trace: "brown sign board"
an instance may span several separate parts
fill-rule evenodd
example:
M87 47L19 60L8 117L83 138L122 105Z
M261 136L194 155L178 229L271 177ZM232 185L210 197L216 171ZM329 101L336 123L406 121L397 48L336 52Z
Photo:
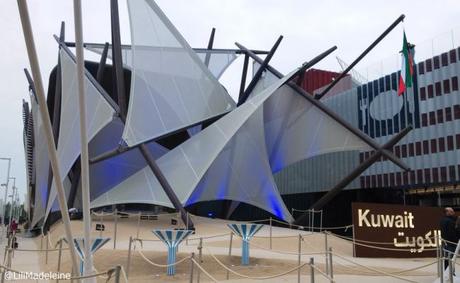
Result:
M439 224L443 214L443 209L438 207L427 207L400 205L356 202L352 204L352 216L355 242L354 249L356 257L371 257L375 258L380 257L406 258L415 257L436 257L436 239L440 238Z

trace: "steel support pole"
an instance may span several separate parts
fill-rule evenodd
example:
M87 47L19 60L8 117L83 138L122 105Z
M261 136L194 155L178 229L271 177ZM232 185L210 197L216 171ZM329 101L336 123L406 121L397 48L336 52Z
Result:
M197 248L199 252L199 256L198 261L200 264L203 262L202 259L202 252L203 244L203 240L200 236L199 246ZM197 271L197 283L200 283L200 275L201 273L199 268Z
M272 249L272 217L270 217L270 224L269 222L270 226L269 234L270 236L270 249Z
M329 265L328 252L329 248L328 243L328 236L327 231L324 231L325 247L325 264L326 274L329 274Z
M312 97L312 95L308 93L293 82L289 82L285 83L296 91L296 93L304 98L327 115L361 139L370 146L376 150L380 149L380 146L373 140L368 136L356 128L322 103ZM408 171L410 168L390 152L384 150L383 154L390 160L405 171ZM308 68L312 67L316 63L322 59L336 49L335 45L334 47L324 52L308 62ZM262 64L264 60L263 60L250 50L238 43L235 43L240 49L244 51L254 60L260 64ZM276 77L281 78L285 76L270 65L267 65L266 69L273 73Z
M99 84L102 85L103 81L106 64L108 53L109 43L106 42L104 46L104 48L102 52L101 57L97 71L96 79Z
M213 48L214 38L216 29L214 28L212 28L211 34L208 43L207 50L212 50ZM204 63L207 68L209 66L210 58L210 53L206 53Z
M243 65L241 81L240 86L238 101L242 100L242 99L246 85L247 72L248 68L249 61L249 57L246 53L244 56L244 61Z
M317 95L316 99L320 99L331 89L361 60L362 59L384 38L401 22L405 19L405 15L401 14L379 37L357 57L341 74L318 95Z
M11 197L11 201L9 215L9 224L8 224L11 228L13 210L14 204L14 197L16 189L15 184L16 179L15 177L11 177L9 178L13 180L12 192Z
M84 71L83 34L82 11L81 0L73 0L74 11L76 55L77 75L78 101L80 129L81 163L81 181L82 203L85 245L83 250L84 256L84 266L83 275L89 275L93 273L93 260L91 250L91 225L90 202L89 165L89 157L88 146L86 112L86 99L84 77L85 76ZM96 278L94 277L83 280L86 282L96 282Z
M46 241L45 250L46 248L45 253L45 264L48 264L48 257L49 241L49 231L48 234L45 236L47 237Z
M252 92L260 78L261 78L262 74L276 51L280 43L284 36L280 36L277 40L272 48L269 53L261 64L258 70L257 70L248 86L244 92L240 100L238 101L237 106L241 105L242 104L246 101L250 94Z
M60 273L61 264L62 252L62 242L63 242L61 238L59 241L58 261L57 264L57 273ZM59 282L59 279L57 279L56 282Z
M232 232L230 233L229 248L228 255L229 261L230 263L231 259L232 247L233 234ZM226 279L228 280L229 278L229 272L227 269Z
M70 219L63 186L54 139L47 105L37 56L27 4L25 0L17 0L20 16L22 26L26 45L36 90L40 113L43 124L46 137L48 153L52 168L61 212L65 230L65 234L68 241L73 269L78 271L78 262L70 224Z
M333 256L332 247L329 247L329 265L330 271L329 273L332 280L333 278ZM333 282L333 280L330 281Z

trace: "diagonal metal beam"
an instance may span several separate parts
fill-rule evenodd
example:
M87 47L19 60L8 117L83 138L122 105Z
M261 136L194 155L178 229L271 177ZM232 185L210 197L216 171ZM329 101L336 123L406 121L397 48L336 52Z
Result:
M244 55L244 61L243 65L241 81L240 85L240 89L239 94L238 101L241 101L244 93L244 90L246 86L247 70L248 72L249 57L248 55Z
M212 28L211 34L209 40L207 48L208 50L212 50L213 48L214 38L216 29L214 28ZM211 55L210 53L206 53L205 59L204 63L206 67L209 67L210 55Z
M265 69L266 68L277 49L283 38L283 36L280 36L275 43L266 57L260 65L259 69L257 71L246 89L237 104L237 106L239 106L245 102L261 77Z
M286 83L296 91L296 93L300 95L306 99L316 107L347 129L353 133L374 149L378 150L380 147L376 142L342 118L337 114L321 102L312 97L312 95L308 93L293 82ZM405 171L409 171L411 169L392 153L383 151L383 154L389 159ZM237 43L236 45L241 49L245 51L251 58L260 64L264 61L255 54L241 44ZM283 77L283 74L271 66L267 65L266 69L273 73L276 77L281 78Z
M368 168L378 160L382 156L384 151L391 150L394 145L395 145L412 130L411 125L394 136L378 150L374 152L371 156L359 165L358 167L331 189L316 202L311 206L311 209L320 210L325 205L329 202L338 194L350 183L356 178L360 175ZM309 215L304 212L295 222L296 224L303 223Z
M38 101L36 95L35 89L35 85L33 80L32 77L27 69L28 68L23 68L24 72L29 85L29 90L33 92L32 93L36 101Z
M338 83L349 71L353 69L353 67L367 55L372 49L392 31L398 24L404 20L405 16L403 13L373 42L343 71L340 75L319 94L314 97L319 100Z
M102 51L101 57L97 71L96 79L99 84L102 85L104 72L106 65L108 53L109 45L110 44L106 42L104 46L103 53Z

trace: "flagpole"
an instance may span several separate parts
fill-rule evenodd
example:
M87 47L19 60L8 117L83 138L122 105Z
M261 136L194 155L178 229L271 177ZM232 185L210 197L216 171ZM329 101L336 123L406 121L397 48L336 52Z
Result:
M83 42L82 13L81 0L73 0L74 8L75 38L77 73L77 81L79 101L80 131L81 155L81 173L82 195L83 216L84 228L84 266L83 275L90 275L93 271L93 261L90 248L91 248L91 235L90 237L91 227L90 201L88 147L86 123L86 103L84 79L84 65ZM84 280L86 282L96 282L95 277Z
M26 0L17 0L19 13L22 26L31 69L35 85L36 94L38 101L39 109L44 128L49 158L58 195L58 199L65 230L65 234L68 242L73 269L77 271L79 270L76 252L70 224L70 219L63 185L61 177L55 143L53 135L51 123L41 76L39 64L32 31L28 8Z

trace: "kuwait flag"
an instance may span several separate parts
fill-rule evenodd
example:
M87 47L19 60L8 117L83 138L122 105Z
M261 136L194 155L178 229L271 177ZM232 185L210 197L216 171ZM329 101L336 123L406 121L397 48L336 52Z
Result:
M403 94L406 90L408 88L412 86L412 76L414 71L413 68L413 55L409 49L408 43L406 37L405 32L403 32L403 47L401 53L402 53L402 57L401 72L399 80L398 92L398 96L399 95Z

